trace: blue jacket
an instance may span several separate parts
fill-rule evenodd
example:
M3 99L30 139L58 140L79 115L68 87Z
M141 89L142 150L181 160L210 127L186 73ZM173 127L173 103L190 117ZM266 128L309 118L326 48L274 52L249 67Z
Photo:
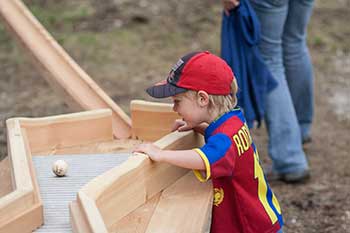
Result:
M232 69L238 82L239 90L237 95L238 97L238 105L243 108L247 123L250 128L253 126L253 122L257 121L259 126L264 116L265 102L267 92L277 86L277 82L273 79L272 75L265 64L258 49L258 43L260 39L260 24L254 11L247 0L241 0L238 7L230 11L230 15L223 14L221 37L221 56L229 65Z

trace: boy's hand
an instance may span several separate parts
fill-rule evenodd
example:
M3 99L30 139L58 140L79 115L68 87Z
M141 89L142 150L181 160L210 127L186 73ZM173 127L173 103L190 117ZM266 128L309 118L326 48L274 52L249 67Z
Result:
M160 155L161 149L154 145L149 143L141 144L135 147L133 151L134 152L138 152L147 154L153 161L161 161L161 157Z
M226 15L229 16L229 11L235 8L239 5L239 0L222 0L224 9Z
M173 132L177 130L180 132L185 131L191 130L192 128L188 126L186 122L181 119L179 119L175 120L175 121L171 131Z

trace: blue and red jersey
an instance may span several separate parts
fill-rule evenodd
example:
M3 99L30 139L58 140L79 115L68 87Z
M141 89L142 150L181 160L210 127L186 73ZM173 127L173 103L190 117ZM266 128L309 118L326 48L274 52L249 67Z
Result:
M205 138L206 144L202 147L195 150L201 157L205 163L206 168L205 175L196 170L194 172L198 179L203 182L211 178L214 190L214 200L212 214L212 218L211 233L275 233L282 227L283 223L280 207L276 198L269 186L265 178L260 164L257 150L253 142L243 115L240 109L235 109L226 113L209 125L205 132Z

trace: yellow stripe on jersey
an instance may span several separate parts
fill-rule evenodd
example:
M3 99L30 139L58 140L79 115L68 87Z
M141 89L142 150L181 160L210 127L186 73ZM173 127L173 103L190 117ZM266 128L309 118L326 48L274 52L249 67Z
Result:
M194 173L198 180L202 182L206 182L210 177L211 175L210 164L208 159L204 153L199 149L194 149L194 151L195 151L200 155L202 159L205 164L206 170L206 177L203 177L202 172L199 170L193 170Z
M273 225L278 219L277 216L273 210L268 202L267 197L267 190L268 192L266 181L264 177L263 171L260 165L258 155L257 153L258 152L254 153L254 168L255 180L257 177L258 181L258 193L259 199L268 215ZM281 213L280 207L276 198L274 194L271 195L273 195L272 200L273 200L273 204L279 213Z

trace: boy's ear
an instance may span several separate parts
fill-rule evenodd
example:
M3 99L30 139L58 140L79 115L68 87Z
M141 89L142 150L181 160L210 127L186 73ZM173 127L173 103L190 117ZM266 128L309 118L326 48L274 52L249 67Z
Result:
M200 105L198 106L204 107L209 105L209 96L207 92L200 90L202 91L198 91L197 94L197 103Z

